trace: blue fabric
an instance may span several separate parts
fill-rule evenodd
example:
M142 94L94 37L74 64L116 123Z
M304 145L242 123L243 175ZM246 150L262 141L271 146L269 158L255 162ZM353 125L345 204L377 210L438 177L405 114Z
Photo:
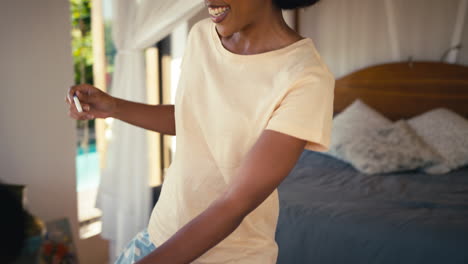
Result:
M323 264L340 263L377 263L382 264L405 263L417 264L446 263L468 263L468 166L444 175L430 175L417 171L402 173L374 175L361 174L349 165L324 154L308 151L304 151L294 169L279 187L280 209L276 238L279 248L278 264L286 264L319 263Z
M136 235L128 244L114 264L131 264L136 262L140 260L151 252L156 249L155 245L150 241L148 233L146 229Z

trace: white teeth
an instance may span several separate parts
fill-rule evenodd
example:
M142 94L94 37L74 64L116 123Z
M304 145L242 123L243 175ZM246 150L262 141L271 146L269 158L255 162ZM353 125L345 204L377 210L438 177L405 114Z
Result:
M209 14L216 17L221 15L225 13L228 9L229 11L229 7L219 7L217 8L208 8Z

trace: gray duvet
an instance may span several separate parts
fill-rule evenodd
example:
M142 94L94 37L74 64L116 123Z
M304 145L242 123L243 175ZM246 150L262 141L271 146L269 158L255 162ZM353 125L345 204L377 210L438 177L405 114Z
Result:
M445 175L430 175L420 172L373 175L361 174L347 164L334 158L316 152L304 151L295 168L279 187L280 209L276 237L279 247L278 264L311 263L325 264L338 263L412 263L468 263L468 168L463 168Z

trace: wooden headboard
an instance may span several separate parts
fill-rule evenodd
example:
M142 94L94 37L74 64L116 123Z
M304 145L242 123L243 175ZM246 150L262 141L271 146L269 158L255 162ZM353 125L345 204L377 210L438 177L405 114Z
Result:
M414 62L412 63L396 63L373 66L350 74L336 81L335 91L334 112L339 113L356 99L360 99L392 120L407 119L434 108L443 107L450 109L468 118L468 67L451 64L431 62Z

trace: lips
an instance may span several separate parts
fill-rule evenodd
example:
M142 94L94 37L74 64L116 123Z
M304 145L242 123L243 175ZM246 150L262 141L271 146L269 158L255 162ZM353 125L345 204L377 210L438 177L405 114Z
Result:
M230 8L228 5L224 6L215 6L212 5L208 6L208 11L213 22L217 23L221 23L227 16L230 10Z

